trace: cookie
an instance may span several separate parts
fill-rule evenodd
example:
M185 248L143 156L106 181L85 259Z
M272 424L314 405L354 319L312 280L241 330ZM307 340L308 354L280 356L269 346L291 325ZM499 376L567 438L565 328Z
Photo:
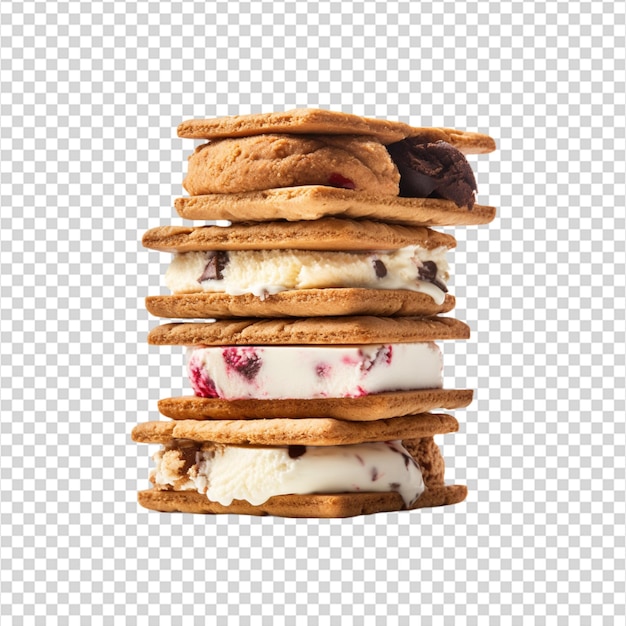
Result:
M387 149L377 140L367 136L263 134L236 138L215 139L198 147L188 160L187 174L183 182L183 187L191 196L215 193L238 193L276 188L316 184L347 188L355 191L397 196L399 192L400 174Z
M450 235L435 231L425 227L383 223L369 220L360 221L328 217L314 221L271 222L259 223L236 223L226 227L209 225L197 227L173 226L162 226L151 229L144 234L142 244L147 248L168 252L208 251L213 250L249 250L294 249L328 251L344 251L387 250L416 245L431 250L439 247L454 248L457 241Z
M171 323L156 327L148 334L148 342L153 345L254 345L277 344L281 345L308 344L365 344L431 341L442 339L468 339L470 331L466 324L453 318L439 317L420 319L410 317L390 318L367 316L347 316L334 318L279 319L272 320L258 319L222 320L211 323Z
M413 439L458 431L458 422L448 414L423 414L362 422L354 422L329 418L308 418L290 419L286 418L233 420L191 420L147 422L137 425L132 432L133 441L144 443L165 443L173 439L187 439L198 442L210 442L235 445L276 446L296 445L309 446L330 446L382 441Z
M274 496L261 505L254 506L243 500L235 501L227 507L207 499L205 495L192 491L163 491L154 489L138 492L138 503L145 508L163 512L176 512L206 514L236 514L262 516L268 515L295 518L343 518L385 512L406 510L402 497L397 492L332 494L294 495ZM463 485L444 485L436 487L428 488L408 510L448 505L462 502L467 497L467 487Z
M230 226L180 227L160 227L149 230L143 237L144 247L176 253L165 277L166 286L176 295L191 294L181 300L156 300L166 316L178 317L172 306L193 308L193 313L186 313L182 317L223 317L238 307L241 315L278 316L340 315L348 312L383 315L385 310L396 311L404 309L418 315L430 315L451 310L454 300L446 297L448 274L445 253L457 243L453 237L424 227L412 227L374 222L326 218L312 222L272 222L257 224L234 224ZM220 294L202 301L192 295L205 292ZM412 297L408 292L420 294Z
M295 109L288 111L191 120L181 123L178 128L178 137L202 139L214 139L230 137L243 137L269 133L341 135L364 135L377 138L382 144L389 144L411 137L420 137L424 142L445 141L467 154L477 154L495 151L495 143L492 138L482 134L445 128L427 128L413 127L405 123L380 119L363 117L353 114L317 109Z
M254 294L232 295L221 293L196 293L158 296L148 296L145 300L147 310L154 316L169 318L195 319L245 317L279 318L288 317L309 317L314 313L317 317L328 316L430 316L448 312L455 307L455 297L447 293L442 303L437 305L429 294L404 290L383 290L350 288L340 289L326 288L287 291L267 295L262 299Z
M191 220L228 220L234 222L258 222L282 220L292 221L315 220L328 216L356 219L372 219L401 224L431 226L475 225L489 223L496 217L495 207L474 204L472 210L458 206L451 200L431 198L413 198L375 195L363 192L358 194L350 190L325 186L312 185L233 194L215 194L178 198L175 202L175 209L181 217Z
M276 418L332 418L350 421L361 422L422 413L435 409L452 409L463 408L469 405L473 396L473 390L439 389L422 389L409 391L389 392L368 395L357 398L338 398L259 400L248 399L242 400L224 400L220 398L208 398L189 396L161 399L158 403L159 410L164 416L177 420L269 419Z
M140 494L140 504L160 510L164 503L155 493L196 493L205 499L192 499L203 507L198 512L246 512L261 511L277 497L288 498L291 504L305 504L307 494L320 495L318 506L308 512L310 516L342 516L337 506L319 507L328 501L325 496L398 494L401 501L395 501L395 509L413 508L432 501L427 494L444 488L445 463L432 435L457 431L458 423L449 415L422 414L359 424L330 419L289 419L207 422L192 421L143 423L135 427L132 434L134 440L143 443L161 443L164 447L153 456L156 465L149 478L156 488ZM283 515L278 509L269 508L270 514ZM178 505L184 506L185 500L175 499Z

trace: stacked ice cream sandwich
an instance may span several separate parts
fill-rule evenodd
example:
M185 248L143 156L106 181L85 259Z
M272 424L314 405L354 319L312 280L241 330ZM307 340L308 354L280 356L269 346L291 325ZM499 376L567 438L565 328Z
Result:
M147 422L132 430L135 441L161 444L150 479L154 487L138 494L141 505L162 511L318 517L339 517L457 503L466 497L466 486L445 484L443 459L432 437L458 430L458 421L442 411L468 406L473 392L443 387L440 341L467 339L468 325L446 314L456 305L447 287L449 276L447 253L456 245L454 238L430 227L491 222L496 210L476 203L476 181L464 155L495 150L494 140L484 135L443 128L417 128L401 123L327 111L305 109L286 112L189 121L178 127L179 136L206 140L190 157L184 185L190 196L176 200L177 213L186 219L210 221L210 225L153 228L143 236L144 246L174 254L164 281L172 294L147 297L147 308L155 316L196 320L159 325L149 335L150 344L186 346L189 384L195 395L160 400L159 409L170 421Z

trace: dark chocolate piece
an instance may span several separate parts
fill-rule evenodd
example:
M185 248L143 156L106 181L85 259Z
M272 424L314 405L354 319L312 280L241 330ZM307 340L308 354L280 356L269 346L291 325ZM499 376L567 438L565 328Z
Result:
M425 261L418 269L418 277L422 280L430 282L446 293L448 290L445 284L437 279L437 267L435 261Z
M379 259L374 259L373 264L375 272L377 278L384 278L387 274L387 269L384 263Z
M184 463L183 467L179 471L181 475L185 475L189 470L192 466L196 464L197 454L201 448L201 444L195 444L189 446L178 448L178 452L180 456Z
M295 459L300 457L304 455L306 451L306 446L302 445L288 445L288 454L290 458Z
M447 142L421 143L418 138L408 138L387 146L388 151L392 159L396 164L400 173L400 196L424 198L429 197L441 198L450 200L460 207L466 206L471 210L474 204L477 187L474 175L470 166L463 154Z
M202 275L198 278L198 282L200 283L206 280L223 280L223 271L228 263L229 260L228 253L224 251L212 251L208 253L208 260Z

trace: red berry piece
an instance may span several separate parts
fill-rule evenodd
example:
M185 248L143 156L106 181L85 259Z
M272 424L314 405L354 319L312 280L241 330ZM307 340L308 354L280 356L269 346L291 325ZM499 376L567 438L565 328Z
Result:
M262 365L262 360L254 348L250 347L238 348L234 347L224 349L223 354L223 358L227 366L251 382L256 377Z
M190 381L196 395L201 397L214 398L219 397L213 380L209 377L201 366L200 366L192 359L189 363L188 369Z
M334 187L343 188L353 190L357 189L355 183L351 180L345 177L339 173L335 172L330 174L328 178L328 184Z

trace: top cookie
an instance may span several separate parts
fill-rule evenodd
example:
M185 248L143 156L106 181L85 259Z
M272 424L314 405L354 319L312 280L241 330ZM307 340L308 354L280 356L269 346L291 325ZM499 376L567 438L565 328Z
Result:
M409 137L418 137L425 142L445 141L465 154L479 154L491 152L496 148L494 140L487 135L448 128L426 128L414 127L401 122L372 118L368 118L346 113L319 109L295 109L287 111L190 120L179 124L178 135L185 138L212 139L249 136L272 133L334 135L364 135L374 137L385 145L394 143Z

